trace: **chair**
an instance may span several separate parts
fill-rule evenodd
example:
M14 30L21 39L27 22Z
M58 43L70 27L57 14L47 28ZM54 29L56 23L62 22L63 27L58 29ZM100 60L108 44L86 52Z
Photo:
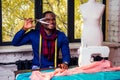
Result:
M80 52L78 59L78 66L82 66L87 65L93 62L93 56L98 56L98 55L102 57L108 57L109 55L110 50L109 47L105 46L88 46L86 47L80 47L79 50L79 54Z

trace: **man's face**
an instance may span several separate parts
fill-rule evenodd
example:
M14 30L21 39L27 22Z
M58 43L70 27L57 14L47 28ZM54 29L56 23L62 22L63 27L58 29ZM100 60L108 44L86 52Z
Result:
M44 21L50 24L46 24L43 26L47 29L51 29L49 30L54 29L56 28L56 24L55 15L51 14L53 13L50 13L46 14L44 18L46 19Z

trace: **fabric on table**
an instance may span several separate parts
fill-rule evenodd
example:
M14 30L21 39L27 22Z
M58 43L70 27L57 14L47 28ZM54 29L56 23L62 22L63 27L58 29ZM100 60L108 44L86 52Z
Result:
M113 77L114 78L113 74L114 74L116 73L114 72L119 72L119 75L120 75L120 66L116 67L112 67L111 64L111 62L107 60L103 60L101 61L95 62L90 64L90 65L80 67L76 67L66 70L65 70L58 68L54 70L50 71L52 70L46 70L39 72L41 71L36 71L32 72L31 77L30 75L28 75L27 75L29 79L29 77L30 76L31 79L34 80L38 79L39 80L55 80L54 78L58 78L56 80L58 80L60 77L60 80L65 80L68 78L71 78L68 80L73 80L77 79L78 80L83 80L81 79L86 80L97 80L98 77L99 80L107 80L106 78L108 78L110 80L109 77L110 79L112 75ZM110 73L108 72L112 72L114 73L108 77L105 75L108 74ZM118 78L120 80L120 77L119 76L117 77L116 76L118 75L115 75L115 79L116 78ZM83 75L83 76L80 75L84 74ZM98 73L103 73L101 74ZM95 77L96 79L94 79ZM64 78L65 76L65 79ZM99 78L100 76L100 79ZM61 79L62 78L64 79ZM90 78L92 79L89 79Z
M89 74L83 73L75 74L67 76L55 76L50 80L120 80L120 71L110 71L108 72L104 72L90 73ZM31 74L31 72L26 72L28 73L23 73L16 76L16 80L30 80L30 78L29 78ZM50 72L54 70L44 70L46 71L42 71L45 72Z
M30 80L30 78L29 78L32 72L27 72L25 73L21 73L16 76L16 80ZM44 70L40 72L51 72L55 70L51 69L49 70Z

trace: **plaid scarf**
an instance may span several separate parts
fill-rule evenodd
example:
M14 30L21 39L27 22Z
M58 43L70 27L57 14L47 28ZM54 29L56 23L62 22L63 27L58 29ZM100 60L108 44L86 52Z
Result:
M41 50L42 54L48 58L48 60L52 60L53 57L55 52L55 41L57 37L57 30L55 29L51 35L51 36L48 37L44 30L44 28L45 27L41 26L40 31L42 38L42 49ZM50 46L48 46L48 42L50 42Z

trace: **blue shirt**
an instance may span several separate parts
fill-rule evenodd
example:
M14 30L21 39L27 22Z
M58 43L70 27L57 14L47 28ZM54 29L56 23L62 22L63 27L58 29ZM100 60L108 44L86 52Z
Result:
M39 41L40 37L40 31L39 29L31 30L28 32L24 31L26 30L21 29L21 30L17 32L12 41L12 44L15 46L19 46L29 43L31 43L34 55L33 56L33 60L32 65L37 66L41 68L49 68L50 66L53 67L54 65L54 60L50 61L42 54L41 55L41 61L39 61L39 51L40 39ZM57 55L60 55L58 54L60 49L61 49L62 56L62 60L63 64L65 62L69 63L70 61L70 54L69 47L69 43L68 39L64 33L60 31L58 31L57 44L57 51L58 49L57 53L58 51ZM41 67L40 65L41 63Z

